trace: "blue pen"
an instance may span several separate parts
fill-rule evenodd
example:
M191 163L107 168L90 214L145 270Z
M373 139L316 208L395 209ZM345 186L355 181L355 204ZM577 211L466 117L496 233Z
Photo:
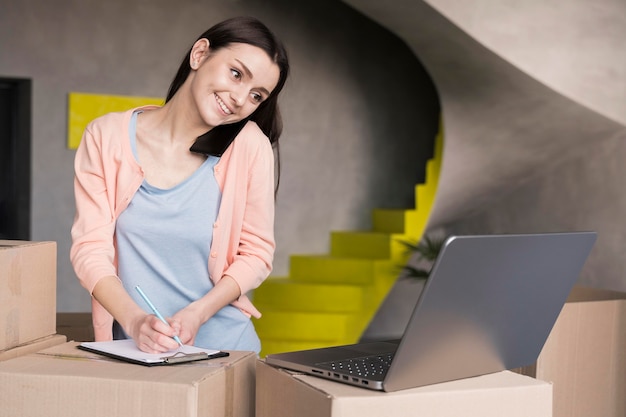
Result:
M169 324L156 308L147 296L141 289L138 285L135 288L157 317L163 322L168 325L170 325ZM181 346L183 346L182 342L181 341L178 336L173 336L174 340Z

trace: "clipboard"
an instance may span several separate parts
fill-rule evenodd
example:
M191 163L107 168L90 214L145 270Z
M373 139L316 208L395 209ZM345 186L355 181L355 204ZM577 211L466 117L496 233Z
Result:
M76 346L79 349L87 351L130 363L148 366L155 366L172 365L229 356L228 352L185 345L169 352L158 354L152 354L141 351L132 339L117 340L100 342L83 342Z

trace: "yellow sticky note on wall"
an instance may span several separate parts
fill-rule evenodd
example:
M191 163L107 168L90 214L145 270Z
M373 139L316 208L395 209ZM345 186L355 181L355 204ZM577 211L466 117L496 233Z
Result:
M161 105L165 102L163 98L108 95L80 93L69 93L68 108L68 148L73 149L77 148L81 140L84 130L89 122L98 117L111 112L122 111L136 107L146 105Z

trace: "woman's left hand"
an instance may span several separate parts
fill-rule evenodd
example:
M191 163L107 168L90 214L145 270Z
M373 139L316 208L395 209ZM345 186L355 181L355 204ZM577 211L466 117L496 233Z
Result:
M236 282L232 277L225 275L205 296L193 302L186 307L177 312L172 318L176 322L180 324L179 336L183 344L193 345L197 333L200 327L222 308L238 298L241 294L240 288Z
M180 324L179 337L184 345L193 345L197 332L204 322L201 312L196 309L195 303L191 304L178 312L171 318Z

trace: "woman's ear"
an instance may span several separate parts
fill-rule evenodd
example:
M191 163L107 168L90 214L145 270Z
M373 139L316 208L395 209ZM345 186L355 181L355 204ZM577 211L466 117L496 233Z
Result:
M196 41L192 47L191 52L189 57L190 61L190 67L195 70L197 70L204 59L208 56L210 43L208 39L202 38Z

